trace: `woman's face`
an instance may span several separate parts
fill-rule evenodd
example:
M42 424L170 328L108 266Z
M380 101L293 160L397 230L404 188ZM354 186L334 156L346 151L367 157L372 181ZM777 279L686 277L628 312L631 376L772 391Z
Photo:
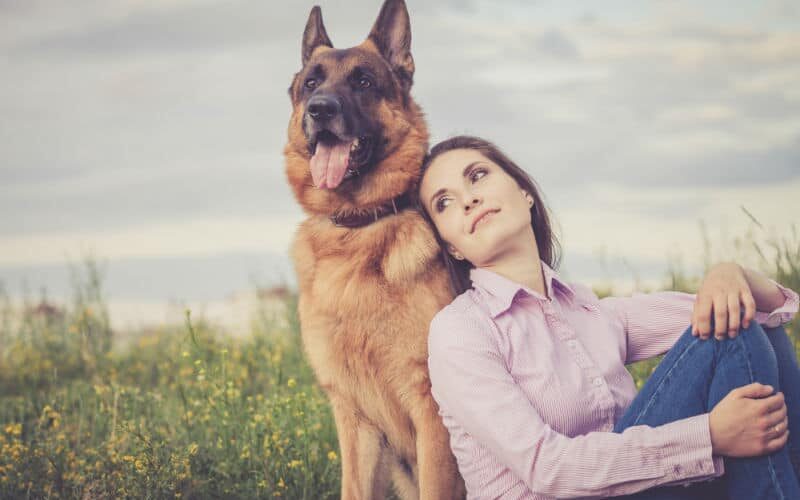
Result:
M456 149L444 153L436 157L426 170L420 184L420 199L442 238L448 245L448 250L455 258L465 258L477 267L489 264L498 256L519 242L530 244L532 233L530 208L534 200L517 182L498 165L485 157L481 152L471 149Z

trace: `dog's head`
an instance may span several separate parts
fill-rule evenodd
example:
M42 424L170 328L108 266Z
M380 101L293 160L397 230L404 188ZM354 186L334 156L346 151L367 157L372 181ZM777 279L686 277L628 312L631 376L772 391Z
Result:
M421 112L410 96L414 70L410 47L411 36L408 12L403 0L386 0L366 40L357 47L335 50L326 32L318 5L312 9L303 35L302 46L302 69L294 76L289 92L293 107L288 133L289 139L285 149L287 174L296 196L306 210L320 214L365 210L385 202L407 191L419 175L419 168L427 146L427 132Z

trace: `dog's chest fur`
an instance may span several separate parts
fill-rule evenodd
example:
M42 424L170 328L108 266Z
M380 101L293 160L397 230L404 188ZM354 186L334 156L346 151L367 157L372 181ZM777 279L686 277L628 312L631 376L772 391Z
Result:
M364 416L370 420L385 421L398 414L396 404L408 411L404 403L407 396L430 390L426 374L428 325L433 315L451 299L447 278L440 261L438 245L424 220L414 211L409 210L357 230L336 228L325 218L313 217L304 222L298 231L292 251L300 287L299 313L306 352L323 389L349 401L356 407L368 407L378 414ZM417 380L412 377L397 377L397 373L416 374ZM333 385L335 381L355 381L359 383ZM376 406L377 400L384 400L386 407Z

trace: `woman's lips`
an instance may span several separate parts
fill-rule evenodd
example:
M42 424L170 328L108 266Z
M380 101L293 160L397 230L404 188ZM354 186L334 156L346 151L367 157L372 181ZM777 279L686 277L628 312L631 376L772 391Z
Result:
M499 212L499 209L495 210L489 210L480 215L475 221L472 226L472 234L480 224L485 222L492 218L495 213Z

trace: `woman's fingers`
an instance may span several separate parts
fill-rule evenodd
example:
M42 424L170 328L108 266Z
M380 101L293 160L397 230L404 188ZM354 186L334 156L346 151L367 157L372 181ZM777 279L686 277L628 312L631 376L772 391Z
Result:
M717 339L724 339L726 334L731 338L735 338L741 328L747 328L755 316L755 301L747 288L737 292L726 293L722 292L712 295L699 295L696 300L691 319L692 329L692 334L706 340L713 334ZM713 314L713 329L711 323L712 314Z
M756 308L755 301L749 288L741 291L741 302L744 306L745 310L743 318L742 325L744 328L748 328L751 321L755 318Z
M787 418L787 413L784 406L784 409L780 409L770 413L765 417L765 425L767 426L767 430L774 428L775 425L784 423Z
M714 309L714 316L715 324L714 333L715 337L721 340L725 335L728 330L728 306L727 295L723 294L719 294L715 296L713 305Z
M728 336L731 338L735 338L740 327L740 311L739 294L732 293L727 296L728 316Z
M763 413L771 413L777 411L781 409L786 409L785 400L784 396L782 392L778 392L760 400L763 405L762 409Z
M772 453L781 449L786 443L789 435L788 429L786 432L782 433L778 436L768 441L766 445L766 450L768 453Z
M704 295L697 297L695 305L695 323L699 336L704 339L708 338L710 331L710 320L712 305L711 299Z

